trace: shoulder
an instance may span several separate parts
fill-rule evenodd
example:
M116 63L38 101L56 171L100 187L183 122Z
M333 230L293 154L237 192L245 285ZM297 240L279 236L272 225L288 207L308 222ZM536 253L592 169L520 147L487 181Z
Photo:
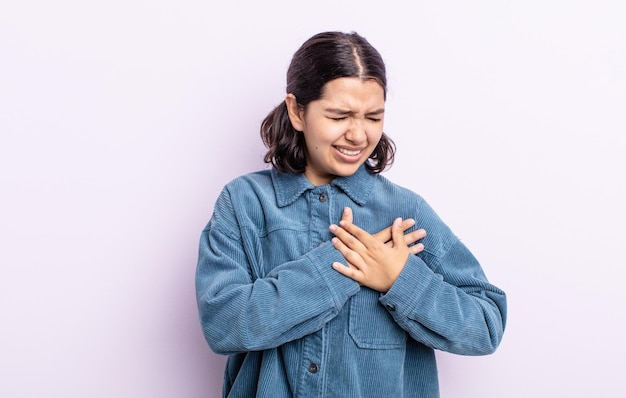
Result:
M405 217L410 217L416 220L416 228L422 228L426 230L427 234L423 241L426 247L425 251L438 258L442 257L458 240L458 238L424 197L408 188L399 185L391 181L383 176L378 177L377 189L381 192L385 192L385 196L395 203L399 207L409 209Z
M261 170L239 176L228 182L222 189L215 202L212 219L213 226L218 226L230 230L236 230L242 215L254 208L259 206L260 202L275 201L275 196L271 176L269 170Z
M271 173L269 169L257 171L242 175L228 182L224 187L223 191L225 191L237 194L242 194L248 191L272 189L272 182Z
M223 202L228 203L236 207L238 203L248 206L252 202L274 200L275 195L270 170L261 170L239 176L227 183L223 188L217 200L216 206Z
M222 203L229 204L237 208L239 204L244 206L248 206L256 202L275 201L275 192L270 170L261 170L239 176L227 183L223 188L217 200L216 206Z
M386 177L380 174L372 175L375 180L374 190L374 194L383 196L385 198L392 198L406 203L406 206L414 207L418 207L425 202L422 196L409 188L402 186L392 181Z

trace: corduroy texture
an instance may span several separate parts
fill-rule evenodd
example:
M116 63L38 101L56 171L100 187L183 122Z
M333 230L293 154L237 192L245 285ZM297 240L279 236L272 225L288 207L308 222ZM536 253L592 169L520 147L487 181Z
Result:
M392 183L383 176L370 174L362 167L353 176L336 178L331 184L314 188L302 174L289 174L266 170L240 177L227 185L216 202L214 215L202 233L196 279L197 298L202 328L210 347L217 353L229 355L225 373L224 397L417 397L439 397L434 348L464 355L482 355L492 353L501 342L506 318L506 298L504 292L488 282L477 260L419 195ZM345 262L342 256L330 243L329 225L338 222L345 206L353 208L354 223L372 234L389 226L396 217L416 219L416 228L426 228L425 250L417 256L411 256L398 279L385 295L359 285L330 268L333 261Z

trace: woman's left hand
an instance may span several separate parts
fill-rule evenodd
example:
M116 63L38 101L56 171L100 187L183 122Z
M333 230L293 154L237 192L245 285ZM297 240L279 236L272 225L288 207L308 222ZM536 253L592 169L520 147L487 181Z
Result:
M383 293L389 290L402 271L410 254L411 250L405 241L402 225L402 219L396 218L391 227L391 245L386 244L352 223L344 219L337 225L333 224L328 228L335 236L332 240L334 247L341 252L348 263L348 266L335 262L332 267L338 272L358 282L362 285Z

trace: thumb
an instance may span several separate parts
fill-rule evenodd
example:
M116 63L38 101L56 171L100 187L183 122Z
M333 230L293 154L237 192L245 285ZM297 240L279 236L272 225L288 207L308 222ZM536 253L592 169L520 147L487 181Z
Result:
M404 243L404 235L402 227L402 219L400 218L396 218L393 222L391 229L392 238L394 245L394 247L398 247L400 245Z
M343 211L341 220L343 221L347 221L348 223L352 223L353 221L353 216L352 209L349 207L345 207Z

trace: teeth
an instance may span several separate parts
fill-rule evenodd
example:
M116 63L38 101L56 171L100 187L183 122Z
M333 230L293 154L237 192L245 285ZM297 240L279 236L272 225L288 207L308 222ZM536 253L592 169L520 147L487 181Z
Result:
M342 153L351 156L357 155L362 151L360 150L349 150L342 148L336 148Z

